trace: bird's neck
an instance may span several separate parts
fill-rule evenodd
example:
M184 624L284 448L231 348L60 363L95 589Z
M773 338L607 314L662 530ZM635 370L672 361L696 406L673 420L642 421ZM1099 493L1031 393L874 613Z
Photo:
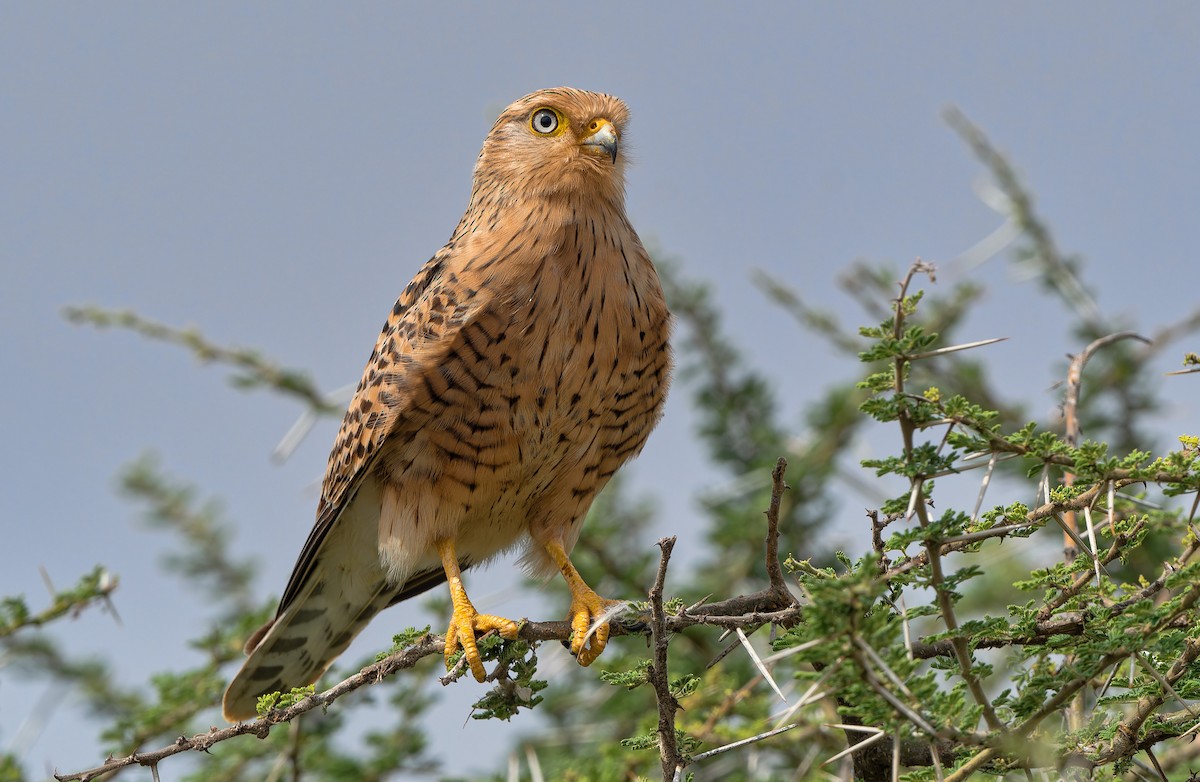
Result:
M508 189L501 185L489 187L477 187L473 190L469 206L454 235L457 240L468 235L522 233L554 235L585 222L615 224L628 222L625 215L623 191L590 190L586 191L564 189L532 194Z

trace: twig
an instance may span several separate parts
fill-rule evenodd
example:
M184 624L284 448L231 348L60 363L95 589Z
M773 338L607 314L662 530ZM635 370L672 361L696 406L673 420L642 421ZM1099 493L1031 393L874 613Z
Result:
M97 328L118 327L128 329L144 337L182 346L190 350L200 361L224 363L245 373L232 378L232 383L241 387L267 386L300 399L316 412L326 414L341 414L342 408L329 400L304 373L283 368L265 359L252 349L222 347L210 342L195 328L176 328L147 319L131 311L116 311L93 307L67 307L62 314L71 323L92 325Z
M676 777L676 770L686 764L678 751L675 723L675 717L679 704L670 691L667 661L668 657L669 635L666 625L666 616L663 607L663 594L667 568L676 538L668 537L657 542L662 552L654 584L649 593L652 615L650 623L653 655L648 677L654 691L658 708L658 732L660 756L664 782L670 782Z
M1053 514L1069 509L1079 510L1093 502L1102 485L1098 484L1073 498L1062 502L1051 502L1029 511L1026 515L1024 523L1015 525L1011 529L1024 528L1050 520ZM891 578L928 563L929 551L928 546L925 550L897 562L884 574L884 578ZM1137 478L1125 476L1113 477L1123 470L1113 470L1107 478L1113 481L1118 489L1133 483L1138 483L1150 480L1156 482L1179 483L1192 480L1177 476L1173 479L1148 478L1144 477ZM945 539L940 547L940 553L944 555L967 548L973 543L969 540L957 540L951 543Z
M81 577L75 586L61 591L56 590L50 579L48 572L42 567L38 567L50 592L51 604L37 613L23 612L12 614L0 610L0 640L28 627L40 627L66 615L77 616L94 603L99 602L117 616L111 604L111 595L118 587L120 579L102 567L96 567L92 572Z
M1143 654L1139 651L1134 653L1133 659L1140 664L1147 673L1168 693L1183 706L1186 711L1194 718L1200 718L1200 715L1195 710L1174 688L1171 683L1146 660Z
M251 734L265 739L274 725L287 722L314 709L327 706L348 693L392 675L400 670L410 668L424 657L444 650L444 640L434 636L426 636L415 644L393 654L381 661L369 666L324 692L312 695L287 708L275 710L253 721L245 722L220 730L215 728L188 738L182 736L172 744L154 751L136 752L127 756L113 759L96 768L64 775L54 774L55 778L61 782L72 780L87 782L107 773L132 765L153 766L167 757L187 751L207 751L216 744L240 735Z
M1167 691L1172 688L1167 684L1161 693L1145 696L1139 699L1131 714L1119 726L1108 746L1095 757L1097 763L1109 762L1122 757L1127 757L1142 749L1140 738L1142 727L1146 721L1166 701ZM1176 682L1200 656L1200 640L1187 638L1182 654L1163 677L1164 682ZM1193 601L1184 601L1190 611L1190 602L1194 602L1195 589L1193 592Z
M955 615L952 591L945 586L945 577L941 561L941 541L928 537L924 541L931 573L930 580L935 592L941 616L948 630L953 634L950 639L959 665L961 675L974 699L979 705L990 729L997 730L1003 726L972 667L971 653L966 639L957 633L959 626ZM900 293L895 302L893 328L893 339L901 340L906 313L904 304L907 290L914 276L921 272L929 273L932 279L932 268L919 261L913 264L900 286ZM907 517L915 513L922 528L926 529L931 525L923 495L924 477L917 475L912 478L912 488ZM914 423L906 407L901 406L897 418L901 431L906 461L911 461L914 451ZM893 363L893 388L896 393L904 393L905 368L909 362L905 357L897 356Z
M765 545L766 553L766 566L770 589L775 595L781 598L785 596L790 600L791 604L795 604L795 599L787 588L783 575L778 552L779 528L779 513L783 493L788 487L784 479L787 463L785 458L779 457L772 473L772 492L769 506L766 512L768 527Z
M1090 359L1100 349L1125 339L1135 339L1150 344L1149 340L1131 331L1122 331L1096 339L1077 355L1073 357L1068 370L1063 409L1066 443L1072 447L1077 447L1080 433L1080 427L1078 417L1078 402L1081 391L1083 370ZM1080 545L1077 535L1072 535L1078 528L1073 512L1068 512L1063 519L1066 523L1064 547L1068 561L1073 559L1072 544ZM1075 474L1068 469L1064 474L1063 486L1069 487L1074 484Z
M1049 601L1038 611L1037 620L1043 621L1050 618L1054 613L1082 590L1091 580L1091 573L1080 573L1071 584L1061 590L1059 594ZM1119 557L1123 552L1125 545L1139 533L1145 525L1144 521L1139 521L1130 533L1116 536L1107 552L1102 556L1097 558L1101 565L1106 565ZM1097 495L1100 487L1096 486ZM1080 507L1087 507L1086 503Z
M1005 213L1031 241L1044 278L1090 327L1102 332L1103 320L1100 309L1092 296L1088 293L1058 249L1047 226L1039 220L1034 210L1032 199L1005 158L995 148L980 128L971 123L963 113L955 107L950 107L944 113L945 120L970 147L979 160L990 170L1005 198Z
M928 735L932 739L944 738L944 734L931 725L929 721L901 700L884 685L875 675L870 664L862 655L861 651L851 652L863 673L865 681L886 701L899 713Z

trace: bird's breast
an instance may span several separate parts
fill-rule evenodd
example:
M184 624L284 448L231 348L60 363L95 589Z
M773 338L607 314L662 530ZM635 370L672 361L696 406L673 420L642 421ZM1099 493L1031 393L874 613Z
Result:
M385 492L381 538L408 541L401 547L413 556L426 556L429 541L470 526L480 536L468 553L480 562L513 542L533 519L553 515L569 522L582 517L596 494L621 465L639 452L660 415L669 380L668 315L657 275L640 243L586 224L547 244L526 239L505 245L514 256L492 253L478 257L505 259L487 268L488 277L460 278L476 290L488 290L488 304L476 313L427 383L442 403L432 418L397 441L386 453L381 471L396 497Z
M642 446L665 398L669 359L667 344L669 321L658 277L639 243L628 246L617 237L595 226L585 224L572 231L557 253L546 257L513 304L511 330L517 334L524 355L512 425L530 451L533 472L548 463L568 467L600 461L606 452L614 451L626 460Z

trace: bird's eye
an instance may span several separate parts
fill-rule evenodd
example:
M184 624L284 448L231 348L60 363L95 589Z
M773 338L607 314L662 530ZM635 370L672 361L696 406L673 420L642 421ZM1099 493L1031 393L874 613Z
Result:
M531 126L537 132L543 134L551 134L558 128L559 120L557 114L552 110L547 108L543 108L535 111L531 118Z

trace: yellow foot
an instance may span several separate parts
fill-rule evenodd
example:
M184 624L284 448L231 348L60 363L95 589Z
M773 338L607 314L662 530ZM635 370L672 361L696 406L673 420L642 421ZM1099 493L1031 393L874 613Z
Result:
M467 596L462 582L460 566L455 550L454 539L445 539L436 542L447 578L452 600L453 610L451 621L445 637L444 657L448 669L452 655L461 647L465 658L475 679L482 683L486 675L476 643L476 633L484 633L495 630L505 639L512 640L517 639L518 627L516 622L500 617L478 613Z
M593 625L603 618L612 608L619 606L621 602L603 599L585 585L582 589L573 589L570 616L572 632L570 644L570 650L580 665L587 667L598 658L606 646L610 632L609 622L605 621L596 626L594 631L589 633Z
M446 636L444 651L447 668L453 655L460 647L475 679L482 683L485 679L486 675L476 642L476 636L494 630L507 640L516 640L518 633L518 624L508 619L497 616L477 613L471 603L465 599L465 592L462 600L455 600L454 610Z

